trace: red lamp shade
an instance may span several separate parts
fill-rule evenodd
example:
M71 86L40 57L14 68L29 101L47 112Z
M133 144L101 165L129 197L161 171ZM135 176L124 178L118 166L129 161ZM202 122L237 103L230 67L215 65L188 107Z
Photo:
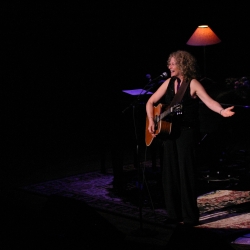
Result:
M200 25L195 31L188 41L187 43L188 45L197 46L203 46L216 44L221 42L221 41L217 36L208 26L209 25Z

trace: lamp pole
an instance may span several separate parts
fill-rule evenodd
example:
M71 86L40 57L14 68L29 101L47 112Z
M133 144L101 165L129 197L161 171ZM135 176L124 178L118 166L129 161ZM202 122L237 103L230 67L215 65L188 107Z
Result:
M204 77L206 77L206 46L203 46L204 50L203 48L204 52Z

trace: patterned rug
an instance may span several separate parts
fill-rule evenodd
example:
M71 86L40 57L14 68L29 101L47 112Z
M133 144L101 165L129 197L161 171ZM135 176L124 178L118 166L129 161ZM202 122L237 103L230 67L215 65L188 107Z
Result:
M55 180L48 181L27 186L21 188L22 190L46 196L53 196L53 195L71 198L84 202L96 210L108 212L129 218L136 219L141 219L150 223L161 225L163 220L167 214L164 208L163 202L155 195L157 192L159 197L161 193L156 180L151 179L145 188L151 195L144 195L139 187L140 185L136 178L131 178L126 187L126 191L122 195L116 192L113 188L113 173L108 173L104 174L97 172L86 173ZM250 229L250 191L224 190L215 190L208 193L203 194L198 197L198 204L200 211L200 223L199 228L212 229L223 234L240 233ZM143 197L143 202L139 204L140 197Z

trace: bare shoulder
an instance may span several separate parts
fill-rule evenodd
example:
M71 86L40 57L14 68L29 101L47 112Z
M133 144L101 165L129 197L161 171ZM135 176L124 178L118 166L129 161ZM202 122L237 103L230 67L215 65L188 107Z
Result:
M192 85L201 85L200 81L199 81L196 79L192 79L190 83Z
M206 95L206 92L202 84L196 79L192 79L190 83L191 95L193 96L197 96L201 98L204 95Z
M152 101L154 103L158 102L163 95L165 94L166 90L168 87L168 86L170 79L166 79L156 91L149 99L149 101Z
M163 84L168 85L169 83L171 78L166 79L163 83Z
M159 88L159 90L166 89L168 87L170 80L170 78L169 78L165 80Z
M202 84L200 83L201 82L196 79L192 79L190 83L190 87L195 90L200 89L204 89Z

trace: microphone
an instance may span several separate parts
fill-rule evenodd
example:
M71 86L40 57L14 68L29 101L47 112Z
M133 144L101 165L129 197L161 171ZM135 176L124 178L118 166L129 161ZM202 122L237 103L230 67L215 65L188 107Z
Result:
M159 80L167 77L167 73L165 72L164 71L161 75L151 80L151 82Z
M145 87L149 88L147 90L147 92L156 86L156 85L161 84L165 81L160 79L163 79L167 77L167 73L165 72L164 71L161 75L153 79L151 79L151 75L149 74L146 75L147 80L148 78L148 83L143 89L147 88Z
M152 78L151 80L151 75L150 74L146 74L146 78L148 79L148 82L151 82Z

